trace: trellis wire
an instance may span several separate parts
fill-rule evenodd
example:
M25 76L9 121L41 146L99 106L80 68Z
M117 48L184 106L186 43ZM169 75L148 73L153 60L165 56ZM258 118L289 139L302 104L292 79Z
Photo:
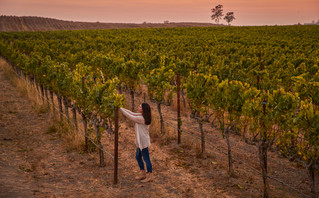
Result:
M276 178L272 177L268 175L267 176L267 177L280 183L297 192L305 197L307 197L311 198L312 197L301 192L295 188L284 182ZM250 165L246 162L233 155L233 158L239 161L245 165L247 167L251 169L259 174L261 174L261 172L255 168ZM220 152L226 155L228 155L229 154L225 151L212 144L211 142L206 140L206 143L210 146L214 148ZM200 140L201 140L201 137L193 133L183 130L181 131L184 132ZM166 121L164 121L164 122L172 127L177 130L179 129L174 125L173 124ZM157 119L159 119L159 117L153 116Z

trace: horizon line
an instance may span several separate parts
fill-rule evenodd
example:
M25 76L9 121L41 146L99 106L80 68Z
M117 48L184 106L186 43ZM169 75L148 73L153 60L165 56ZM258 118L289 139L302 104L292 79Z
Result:
M91 20L85 21L71 20L44 16L28 15L3 15L2 13L1 17L31 17L42 18L58 20L67 22L84 23L96 23L115 24L162 24L185 23L189 23L208 24L218 26L231 26L236 27L249 26L285 26L304 25L319 25L319 20L318 18L317 23L314 19L312 22L304 23L300 23L300 22L293 24L262 24L256 25L258 24L242 25L231 25L220 23L201 22L189 21L175 21L165 20L162 22L150 22L146 21L142 22L113 22L97 21L93 21Z

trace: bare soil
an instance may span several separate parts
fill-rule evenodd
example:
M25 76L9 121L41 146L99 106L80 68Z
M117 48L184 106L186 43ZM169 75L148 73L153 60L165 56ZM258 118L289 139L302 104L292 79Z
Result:
M208 135L207 140L215 147L207 146L207 158L203 159L199 157L200 141L193 136L187 134L186 131L198 134L198 127L195 121L187 116L183 116L183 130L181 146L176 144L176 130L168 124L166 135L162 136L158 133L159 126L157 119L158 115L155 104L151 103L154 117L150 132L152 143L150 147L151 160L153 165L154 181L144 184L134 179L138 171L138 166L135 158L134 129L132 124L122 117L121 122L119 140L119 184L113 186L113 159L105 154L106 167L99 167L99 158L97 152L84 152L83 148L71 149L61 134L52 130L52 126L59 125L50 112L42 109L42 104L30 99L25 90L15 84L14 75L6 70L6 63L0 59L0 179L0 197L261 197L262 189L262 180L261 175L255 172L251 167L260 171L256 148L241 141L240 136L232 135L231 139L234 155L244 161L248 166L235 159L235 176L229 177L227 170L227 156L214 147L226 152L226 144L219 131L207 124L203 127ZM309 195L308 179L304 168L281 157L275 152L269 152L269 174L285 182L305 194ZM304 197L301 194L271 179L270 184L270 197ZM176 126L176 114L171 107L162 107L165 120ZM104 149L113 153L113 136L104 132L102 141ZM143 97L136 97L136 104L143 102ZM316 173L317 190L319 181ZM126 104L130 103L128 94Z

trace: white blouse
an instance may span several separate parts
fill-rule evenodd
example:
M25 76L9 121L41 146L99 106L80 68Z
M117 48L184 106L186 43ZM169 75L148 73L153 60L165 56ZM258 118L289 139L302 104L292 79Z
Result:
M120 110L126 117L134 122L135 122L135 128L136 138L135 140L136 146L140 148L141 150L151 145L150 141L149 130L149 125L146 125L142 114L140 113L135 113L131 111L124 108L120 108Z

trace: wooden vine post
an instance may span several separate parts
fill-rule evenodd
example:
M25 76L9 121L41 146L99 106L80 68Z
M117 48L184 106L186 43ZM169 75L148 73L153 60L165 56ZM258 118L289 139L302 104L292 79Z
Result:
M115 107L115 129L114 133L115 131L114 146L114 184L117 184L118 182L118 139L119 123L119 108L117 107Z
M268 145L267 136L266 132L265 125L264 121L262 121L261 126L261 142L259 146L259 153L261 166L262 170L263 184L264 184L263 189L263 196L264 198L268 198L269 196L268 192L269 186L269 184L267 176L267 153ZM263 101L263 115L265 118L266 114L266 101Z
M178 72L177 77L177 117L178 133L178 144L182 143L181 142L181 122L180 107L180 75Z
M267 133L265 124L264 119L266 116L266 106L267 102L265 101L263 101L262 108L263 109L262 112L263 118L261 121L261 141L258 146L260 165L262 170L263 184L263 196L264 198L268 198L269 196L268 192L269 188L269 184L267 176L267 150L269 145L269 141L267 141ZM262 90L263 90L263 88L260 84L260 81L262 81L262 79L258 74L257 76L257 89ZM263 60L262 62L261 55L261 51L259 55L260 67L260 71L263 71L264 69Z

